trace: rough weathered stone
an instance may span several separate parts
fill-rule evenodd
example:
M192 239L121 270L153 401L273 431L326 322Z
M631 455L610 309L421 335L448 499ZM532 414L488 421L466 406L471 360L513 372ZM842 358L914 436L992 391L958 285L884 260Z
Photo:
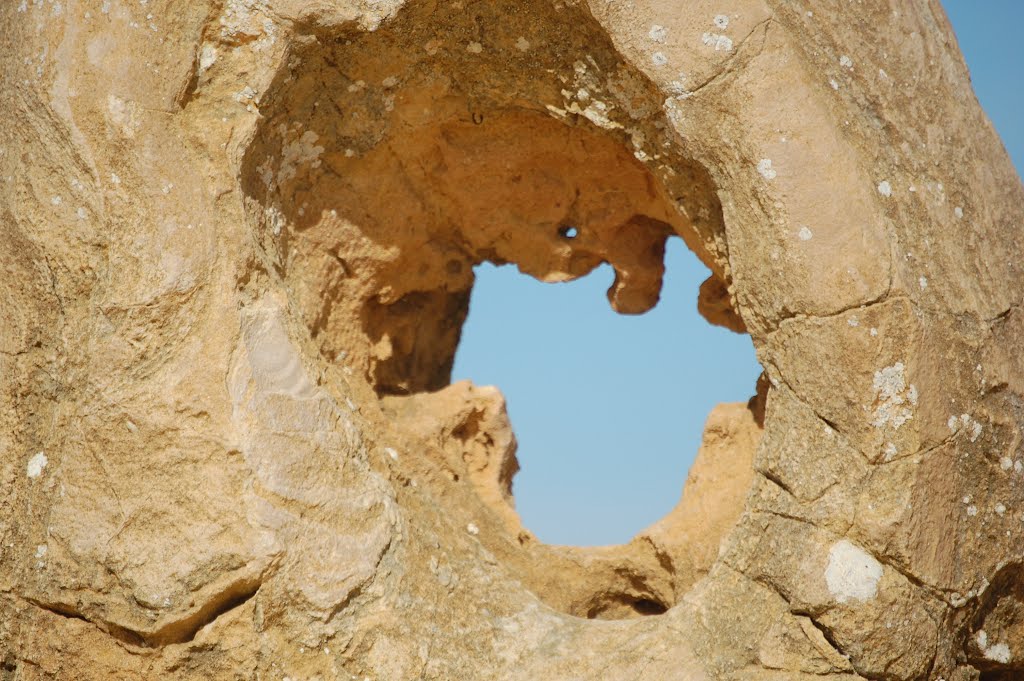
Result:
M1005 679L1024 673L1020 545L1024 531L1024 387L1021 249L1023 187L970 90L967 72L939 4L777 0L455 2L320 0L8 1L0 9L0 464L0 679L806 679ZM712 271L698 302L708 321L750 334L766 376L752 404L716 408L678 509L622 547L548 547L520 525L511 494L516 444L498 391L448 381L477 263L511 263L542 281L570 280L608 261L617 273L608 300L621 313L643 313L659 300L666 239L680 237Z

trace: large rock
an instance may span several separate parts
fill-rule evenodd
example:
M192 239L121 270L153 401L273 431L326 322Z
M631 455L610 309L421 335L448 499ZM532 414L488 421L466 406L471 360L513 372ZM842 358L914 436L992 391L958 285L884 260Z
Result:
M213 0L9 0L0 9L0 452L0 679L804 679L1011 679L1024 672L1022 545L1024 530L1024 323L1019 228L1024 221L1023 187L971 92L967 72L938 3L839 2L606 0L496 2ZM448 382L477 263L510 263L546 282L575 278L608 261L617 272L608 300L620 313L643 313L659 300L666 238L681 237L712 271L698 306L711 322L750 334L766 374L755 400L714 410L680 507L623 547L547 547L518 522L511 491L516 446L499 391Z

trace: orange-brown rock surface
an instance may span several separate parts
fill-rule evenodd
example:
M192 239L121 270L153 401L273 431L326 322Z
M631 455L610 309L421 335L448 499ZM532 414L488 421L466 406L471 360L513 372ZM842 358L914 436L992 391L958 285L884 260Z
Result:
M373 679L647 679L784 681L810 678L953 681L1015 679L1024 673L1024 444L1022 185L971 92L967 72L938 2L754 0L523 0L516 2L400 0L7 0L0 7L0 522L0 679ZM678 508L623 547L546 546L521 525L514 508L515 439L498 389L448 383L477 263L510 263L546 282L580 277L605 261L617 272L608 300L618 312L640 314L658 302L666 239L680 237L711 270L697 305L710 322L750 335L766 374L751 402L714 409Z

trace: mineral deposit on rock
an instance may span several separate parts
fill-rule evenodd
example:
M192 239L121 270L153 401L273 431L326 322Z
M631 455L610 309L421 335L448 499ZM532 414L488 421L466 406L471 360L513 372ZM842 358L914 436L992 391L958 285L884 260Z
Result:
M1024 678L1024 323L1021 242L1024 189L970 88L967 70L938 1L742 0L4 0L0 15L0 679L255 680L751 680L848 679L973 681ZM720 405L709 417L702 448L677 509L623 547L581 548L544 545L519 523L512 496L516 443L498 388L448 383L477 263L510 263L544 282L578 278L607 261L617 273L608 300L619 313L643 313L658 302L666 239L682 238L712 272L696 303L710 322L750 335L765 373L749 404Z

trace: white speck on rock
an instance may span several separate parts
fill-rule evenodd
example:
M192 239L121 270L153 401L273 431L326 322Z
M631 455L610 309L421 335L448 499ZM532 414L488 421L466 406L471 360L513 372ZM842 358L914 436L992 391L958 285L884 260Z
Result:
M647 36L653 41L659 43L665 43L667 38L667 29L663 26L654 24L651 28Z
M870 328L869 332L872 337L876 337L878 335L878 331L877 328L871 327L873 328Z
M803 241L807 241L811 239L813 235L812 231L806 226L801 226L798 235L799 239Z
M777 175L777 171L772 168L772 161L769 159L761 159L757 165L757 170L765 179L770 180L774 179Z
M847 321L848 325L852 327L856 327L859 326L859 320L858 318L854 316L855 317L850 317Z
M41 475L48 463L48 459L44 452L40 451L33 456L28 462L27 467L27 476L32 479L37 478Z
M87 213L84 207L79 207L76 212L78 218L82 220L86 219L87 215Z
M529 41L525 37L521 36L516 40L516 46L520 51L525 52L529 50L531 45Z
M919 285L922 290L926 289L928 285L928 281L926 277L924 276L920 276L919 279Z
M963 211L962 207L958 206L957 205L954 209L954 214L957 219L962 219L964 214Z
M476 536L479 534L479 530L478 526L474 523L471 522L467 524L466 529L469 534Z
M871 600L876 596L878 584L883 574L883 567L873 556L844 538L836 543L829 550L829 560L825 572L826 584L831 595L841 604L853 599L863 601Z
M978 511L977 507L975 505L971 505L967 507L966 512L968 516L973 517L977 515Z
M877 189L878 193L886 197L890 197L892 193L892 188L890 184L887 180L883 180L878 184Z
M48 547L45 545L39 545L36 547L35 556L37 558L42 558L46 555L48 551Z
M716 27L722 30L727 29L729 24L729 17L723 14L719 14L714 17L713 21Z
M469 43L466 48L467 51L473 54L481 54L483 50L482 44L474 41Z
M393 448L389 447L385 447L385 451L392 460L398 460L398 455L397 451Z
M846 68L852 68L853 64L852 60L849 56L845 55L841 55L839 61L840 65Z
M204 71L210 68L216 61L218 54L216 48L211 45L204 45L200 54L199 65L201 70Z
M833 90L838 90L839 86L838 82L834 79L830 79L829 81L829 85L831 86Z
M57 206L61 205L62 201L62 197L58 196L53 196L51 199L51 203L53 206Z
M668 59L665 54L659 51L660 52L655 52L651 55L651 59L652 63L656 66L663 66L668 63Z
M702 41L704 45L714 48L715 51L731 51L733 48L733 40L727 36L709 32L705 32L702 36Z
M1006 508L1004 504L1000 503L997 503L994 508L997 514L1001 516L1002 515L1006 512Z

